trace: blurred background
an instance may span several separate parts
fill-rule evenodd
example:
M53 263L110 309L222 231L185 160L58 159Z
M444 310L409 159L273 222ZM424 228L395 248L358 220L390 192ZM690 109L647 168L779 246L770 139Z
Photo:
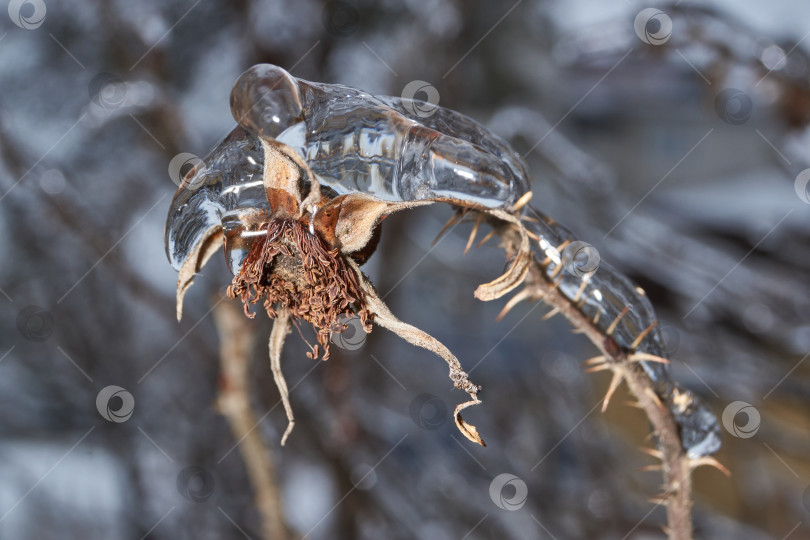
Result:
M163 252L163 229L174 186L167 167L181 151L203 156L234 126L228 107L229 88L239 73L257 62L275 63L300 78L348 85L398 97L412 80L435 87L441 105L466 113L511 142L527 162L533 178L534 206L565 224L644 288L655 304L672 356L674 377L707 401L724 424L722 449L717 456L733 476L706 468L696 470L694 518L697 538L810 538L810 191L810 38L810 7L800 0L684 2L652 6L631 1L392 1L238 0L91 1L11 0L0 28L0 538L261 538L261 524L248 475L228 424L216 409L220 346L210 307L231 279L221 257L213 258L188 295L182 323L173 314L176 277ZM468 413L489 446L475 447L457 432L450 414L464 394L451 388L444 362L380 329L322 363L308 359L298 333L290 335L283 360L298 425L284 448L278 442L287 422L267 363L268 318L246 322L257 337L251 365L251 398L261 435L276 466L286 524L298 538L661 538L665 512L646 500L660 492L660 473L638 470L654 462L637 448L650 445L647 419L620 393L604 415L596 409L610 377L584 374L581 363L596 352L559 317L542 322L543 305L522 303L498 324L493 321L505 302L480 303L471 292L503 271L504 256L494 243L463 253L470 225L456 227L434 247L430 244L453 209L433 206L387 218L380 247L365 269L397 315L443 340L482 387L484 404ZM499 496L492 479L513 474Z

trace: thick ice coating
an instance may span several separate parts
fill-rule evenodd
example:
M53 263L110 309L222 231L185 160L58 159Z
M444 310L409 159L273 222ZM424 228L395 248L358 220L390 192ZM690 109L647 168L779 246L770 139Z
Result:
M529 190L529 176L520 158L504 141L470 118L453 111L395 97L376 96L349 87L298 80L275 65L256 65L241 75L232 88L231 108L238 125L185 180L172 201L165 232L166 252L173 267L178 270L212 227L222 227L226 241L226 257L231 271L237 274L254 235L252 216L273 217L264 186L264 155L280 143L294 150L313 172L326 199L345 194L364 193L385 201L442 201L470 208L511 210L514 203ZM635 339L657 319L647 296L622 275L603 262L595 271L580 275L559 271L562 264L557 246L576 239L566 229L528 207L526 226L535 238L531 247L537 261L550 260L543 269L549 280L559 279L559 290L603 331L614 321L620 321L610 332L618 347L665 357L661 333L656 328L633 346ZM691 458L714 453L720 445L718 420L698 398L671 381L667 365L653 362L641 363L680 427L683 444Z
M345 86L309 82L297 79L277 66L262 64L250 68L238 78L231 92L231 113L243 129L237 128L209 155L196 173L175 195L166 229L166 250L173 267L177 269L207 228L223 220L225 228L244 211L269 210L262 186L263 151L260 139L276 140L293 148L309 165L327 194L368 193L386 201L441 200L483 208L507 208L529 189L529 175L519 157L504 141L470 118L440 107L424 118L414 113L421 110L411 100L376 96ZM238 270L238 261L230 261L232 271Z

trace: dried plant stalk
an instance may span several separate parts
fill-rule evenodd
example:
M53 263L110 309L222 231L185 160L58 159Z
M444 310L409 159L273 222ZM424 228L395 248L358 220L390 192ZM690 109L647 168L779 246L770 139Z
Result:
M601 351L603 363L614 374L605 403L621 381L625 381L652 425L661 454L656 454L662 461L665 490L657 502L666 505L669 538L673 540L687 540L692 538L692 486L690 472L697 464L688 458L682 446L677 425L671 413L659 400L652 381L639 365L633 354L608 346L603 332L560 292L555 285L546 280L538 261L532 260L529 264L524 290L520 293L525 297L540 298L567 319L577 331L583 334ZM492 225L509 257L514 257L523 250L524 235L512 225L493 221Z
M221 381L217 407L227 420L242 455L253 490L262 525L262 535L265 540L284 540L291 537L284 519L281 493L278 485L275 465L270 452L255 427L257 422L249 401L249 364L254 342L253 334L247 326L242 314L234 303L216 301L214 316L220 339Z

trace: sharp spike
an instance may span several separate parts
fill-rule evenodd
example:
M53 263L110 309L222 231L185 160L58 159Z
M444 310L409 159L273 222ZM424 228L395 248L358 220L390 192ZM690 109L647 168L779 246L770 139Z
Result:
M622 318L629 312L630 308L629 306L625 306L625 308L621 312L613 321L610 325L605 332L607 336L611 336L615 330Z
M575 296L572 301L575 303L579 302L586 287L589 279L583 278L580 286ZM657 320L656 323L657 325Z
M610 384L603 402L601 412L605 412L609 404L610 400L618 387L624 378L623 374L618 372L614 372Z
M667 359L659 356L640 352L638 352L628 356L628 360L635 362L647 361L650 362L656 362L665 364L669 364L671 362Z
M495 320L498 321L502 320L505 315L519 303L524 300L531 297L532 293L527 289L524 289L518 293L511 298L505 305L501 312L497 315Z
M435 245L448 230L453 226L460 222L464 214L456 212L451 216L439 232L436 237L433 241L431 245Z
M532 198L533 194L531 191L528 191L519 198L513 206L513 210L517 212L523 208Z
M597 324L600 318L602 312L601 311L597 311L592 322L595 326Z
M548 320L555 315L560 311L558 307L554 307L552 310L545 314L542 318L543 321Z
M572 328L571 331L574 334L582 334L586 331L584 329L580 328Z
M465 255L471 248L477 234L479 227L483 220L483 214L478 214L478 215L472 229L466 245L464 251Z
M586 373L593 373L606 370L611 369L611 366L605 363L606 364L602 364L590 367L585 370Z
M539 243L540 237L538 236L534 233L528 230L526 230L526 234L530 237L529 238Z
M482 246L495 235L495 231L493 228L493 230L486 234L482 239L476 246L476 247L480 247Z
M583 362L583 365L594 365L601 364L606 362L606 358L603 354L599 356L593 357Z
M715 468L730 478L731 472L717 460L715 458L706 456L699 458L690 460L690 469L693 470L701 466L709 466Z
M650 465L642 467L638 469L638 472L642 472L659 471L663 469L663 465L659 464L652 464L654 465Z
M639 447L639 450L651 456L663 461L664 457L663 453L659 450L655 448Z
M636 350L646 336L659 324L657 320L652 323L638 335L632 343L630 349Z
M556 248L557 251L561 254L566 247L571 243L571 239L567 239L558 246Z

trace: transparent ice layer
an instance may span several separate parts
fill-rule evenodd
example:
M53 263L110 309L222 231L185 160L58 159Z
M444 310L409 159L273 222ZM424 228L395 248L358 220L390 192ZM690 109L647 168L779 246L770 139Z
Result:
M235 83L231 96L232 113L239 124L186 180L173 199L166 227L166 250L173 267L178 269L209 227L222 225L226 238L240 240L228 243L227 258L231 272L238 272L255 226L248 216L271 212L264 189L264 143L276 141L289 146L303 158L316 177L325 197L362 192L389 201L436 200L478 209L509 208L529 189L529 176L519 156L501 139L467 116L425 103L392 97L376 96L345 86L308 82L293 77L277 66L258 65L245 72ZM655 327L636 345L634 340L657 319L644 292L601 260L593 271L580 272L568 265L557 247L576 240L570 231L528 206L526 226L538 239L531 242L537 263L544 263L544 273L549 280L559 280L559 290L604 332L621 315L611 335L619 347L667 357L660 331ZM670 408L680 429L684 447L691 457L710 454L720 449L719 426L713 414L697 397L672 382L667 364L642 361L641 366L651 378L662 401Z
M645 293L607 263L599 261L594 271L580 271L573 265L565 266L564 253L557 249L566 241L575 243L576 239L570 231L529 206L525 214L532 219L526 221L526 226L540 241L532 241L532 249L538 262L545 263L544 272L549 281L559 281L559 291L583 312L600 330L605 331L620 317L611 335L618 346L626 350L631 349L637 337L656 320L655 312ZM691 458L714 453L720 448L720 429L716 418L707 406L691 392L681 388L671 379L668 365L656 362L640 362L641 366L653 381L657 393L672 412L681 430L682 443ZM636 346L634 350L666 358L666 348L660 331L656 326Z

